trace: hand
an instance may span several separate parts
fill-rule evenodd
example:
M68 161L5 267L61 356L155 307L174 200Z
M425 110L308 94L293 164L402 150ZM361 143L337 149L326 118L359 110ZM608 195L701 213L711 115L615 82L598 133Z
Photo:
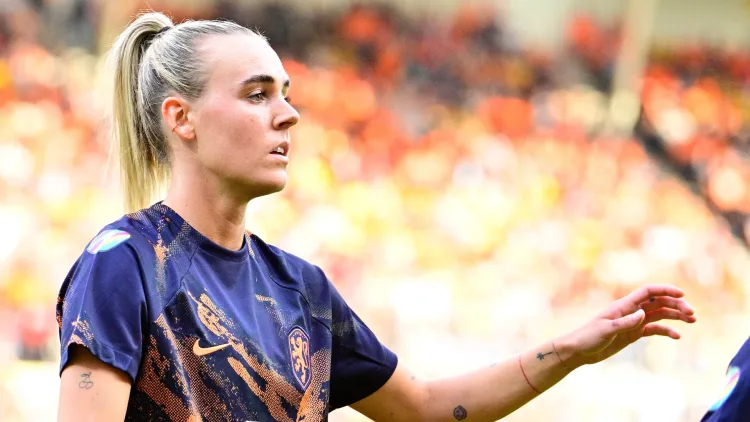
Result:
M684 291L670 285L648 285L616 301L596 317L579 329L556 341L567 352L563 358L566 366L575 367L599 362L612 356L641 338L655 335L666 336L676 340L680 338L680 334L671 328L655 322L666 319L683 321L687 323L693 323L698 319L694 316L695 310L684 300L680 298L684 296Z

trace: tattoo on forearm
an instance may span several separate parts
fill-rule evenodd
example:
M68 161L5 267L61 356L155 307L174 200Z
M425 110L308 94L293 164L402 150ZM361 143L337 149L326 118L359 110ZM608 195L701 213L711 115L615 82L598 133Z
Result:
M465 408L460 405L453 409L453 415L456 420L464 420L467 416L467 412Z
M541 361L544 360L545 357L554 353L555 352L549 352L544 354L540 352L536 356L537 359Z
M91 379L91 372L89 372L81 375L81 380L79 383L79 388L84 389L88 389L92 388L94 384L92 380Z

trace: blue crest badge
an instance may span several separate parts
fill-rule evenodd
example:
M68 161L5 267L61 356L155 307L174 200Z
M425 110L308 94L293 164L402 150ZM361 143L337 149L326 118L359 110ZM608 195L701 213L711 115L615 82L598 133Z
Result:
M301 327L295 327L288 335L289 350L293 372L297 380L304 390L308 388L311 378L309 344L309 337Z

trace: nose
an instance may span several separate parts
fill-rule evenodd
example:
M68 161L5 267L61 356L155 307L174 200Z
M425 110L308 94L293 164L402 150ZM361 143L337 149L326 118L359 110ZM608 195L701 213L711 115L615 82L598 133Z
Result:
M280 102L279 110L273 120L273 125L275 130L281 130L288 129L297 124L300 118L300 116L296 109L289 103L285 100L281 99Z

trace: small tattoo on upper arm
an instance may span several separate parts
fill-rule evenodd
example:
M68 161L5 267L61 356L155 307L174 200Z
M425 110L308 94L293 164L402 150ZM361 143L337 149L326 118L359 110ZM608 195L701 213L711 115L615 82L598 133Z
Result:
M411 374L411 379L413 382L416 378L416 376L412 375Z
M456 420L464 420L467 416L467 412L465 408L460 405L453 409L453 415Z
M81 380L79 383L79 388L84 389L88 389L92 388L94 384L92 380L91 379L91 372L87 372L89 373L83 373L81 376Z

